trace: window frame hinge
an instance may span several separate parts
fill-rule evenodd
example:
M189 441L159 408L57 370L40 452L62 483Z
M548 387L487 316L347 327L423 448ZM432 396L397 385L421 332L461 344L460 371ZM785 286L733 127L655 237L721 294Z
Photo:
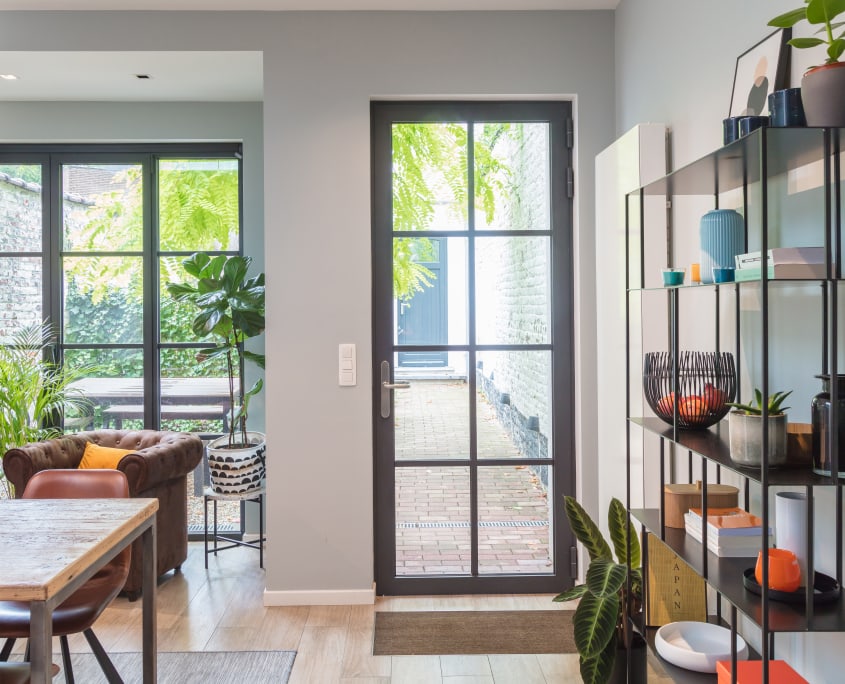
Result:
M568 199L572 199L574 196L574 171L572 166L568 166L566 170L566 190Z
M568 149L572 149L574 145L574 124L572 118L567 118L565 121L565 132L566 146Z
M578 560L577 547L574 545L570 547L570 578L574 579L578 579Z

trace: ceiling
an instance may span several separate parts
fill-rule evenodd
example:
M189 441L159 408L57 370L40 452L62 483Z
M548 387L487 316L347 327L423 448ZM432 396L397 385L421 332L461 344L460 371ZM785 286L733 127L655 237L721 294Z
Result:
M0 0L0 10L206 10L253 10L276 11L309 10L396 10L403 11L468 10L558 10L615 9L620 0Z
M263 95L262 52L6 52L0 51L0 74L14 74L17 80L0 79L0 101L262 101ZM277 10L399 10L403 11L464 10L602 10L615 9L620 0L0 0L0 10ZM148 74L150 79L137 79L136 74Z

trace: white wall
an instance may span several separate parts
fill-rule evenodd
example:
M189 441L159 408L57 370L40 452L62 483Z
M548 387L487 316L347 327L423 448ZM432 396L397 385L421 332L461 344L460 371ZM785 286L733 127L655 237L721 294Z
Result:
M790 0L712 0L706 3L674 0L622 0L616 14L616 128L619 133L642 121L664 121L671 129L672 167L677 168L719 147L722 141L721 120L728 115L736 58L772 31L766 24L769 19L800 4ZM841 682L845 657L841 650L842 636L838 634L792 634L777 636L776 656L785 659L812 683ZM824 571L833 564L830 493L816 489L817 567ZM802 374L802 381L790 376L789 383L800 383L790 401L799 420L808 420L809 400L819 387L810 370ZM688 227L687 243L696 240L698 221L704 210L693 202L676 203L673 219L676 228ZM824 59L807 51L793 51L790 85L800 86L800 76L807 67ZM800 340L801 330L797 328L791 348L788 338L784 353L798 349L795 359L806 359L806 340ZM810 35L805 27L797 27L796 35ZM680 334L694 338L688 325ZM756 630L748 629L753 641ZM779 340L785 338L781 328Z
M373 575L373 513L370 231L370 176L369 103L372 98L435 97L576 98L576 287L577 449L589 457L594 451L595 362L593 197L593 158L613 137L613 15L609 12L402 13L48 13L0 12L0 43L4 50L208 50L264 50L264 234L268 308L266 400L269 466L267 603L360 601L371 598ZM358 344L359 384L353 388L337 388L335 367L339 342ZM54 137L57 133L47 125L32 134Z

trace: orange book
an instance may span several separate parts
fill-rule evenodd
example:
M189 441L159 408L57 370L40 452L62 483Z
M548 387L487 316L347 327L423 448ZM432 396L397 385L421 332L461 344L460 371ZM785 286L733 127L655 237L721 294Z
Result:
M762 519L738 507L728 508L708 508L708 527L711 534L760 534L762 530ZM701 508L691 508L689 512L701 520Z
M769 661L769 682L779 684L809 684L809 682L793 670L785 661L779 660ZM749 660L737 662L737 684L762 684L762 661ZM718 684L731 684L731 661L719 661L717 664Z

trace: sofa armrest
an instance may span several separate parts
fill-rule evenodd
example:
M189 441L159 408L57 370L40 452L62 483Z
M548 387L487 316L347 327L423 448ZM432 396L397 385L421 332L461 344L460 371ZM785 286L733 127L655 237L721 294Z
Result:
M68 435L63 437L25 445L11 449L3 456L3 472L10 483L14 486L16 498L20 498L29 479L38 471L49 469L73 469L77 468L82 458L85 446L85 439L75 435Z

